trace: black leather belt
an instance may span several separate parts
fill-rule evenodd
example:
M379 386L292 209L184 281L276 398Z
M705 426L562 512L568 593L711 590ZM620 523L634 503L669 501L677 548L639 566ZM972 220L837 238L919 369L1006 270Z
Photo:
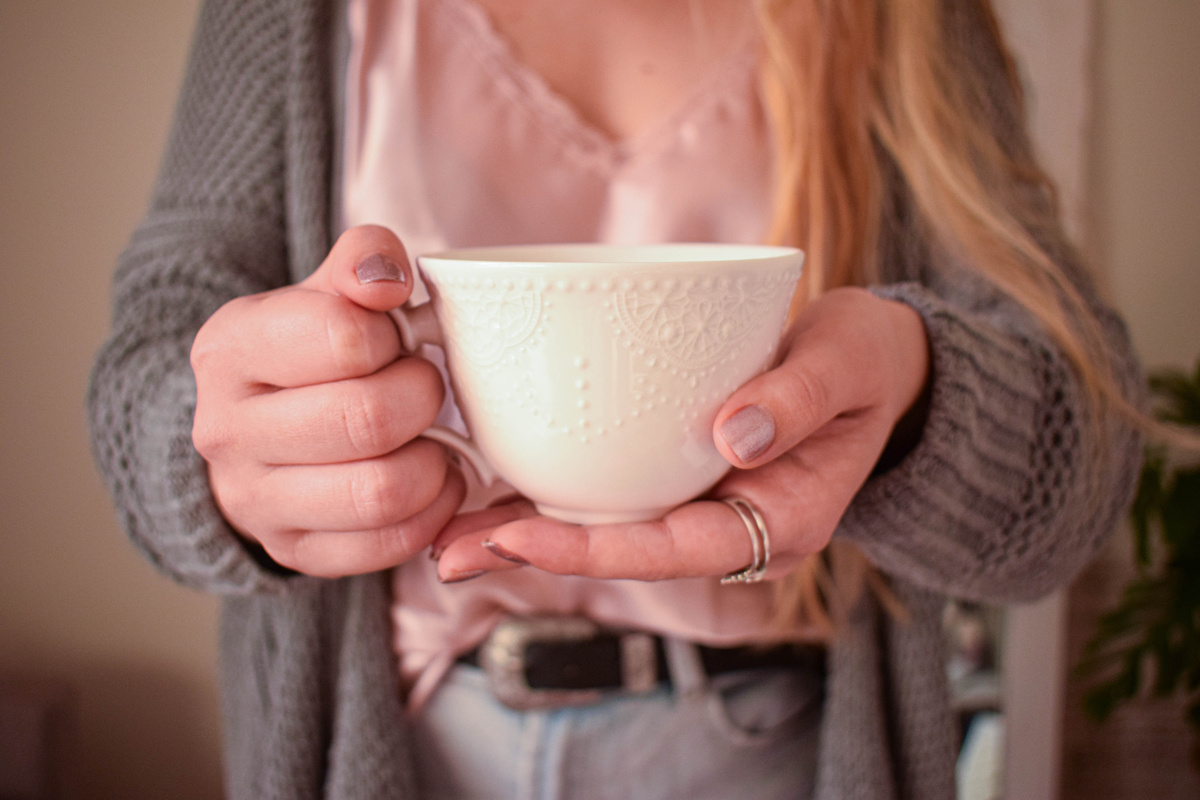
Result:
M609 631L581 617L510 617L501 621L482 645L458 658L458 662L484 668L495 696L513 708L524 709L595 703L611 691L647 692L662 684L671 685L664 639L648 633ZM736 671L770 668L799 668L823 671L825 656L822 646L787 644L768 647L753 646L720 648L696 645L705 674L713 676Z

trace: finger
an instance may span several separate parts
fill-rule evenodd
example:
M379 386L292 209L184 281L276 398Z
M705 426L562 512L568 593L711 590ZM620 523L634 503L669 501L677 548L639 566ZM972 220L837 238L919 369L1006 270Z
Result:
M849 504L869 475L882 439L877 426L863 425L856 419L844 417L833 420L796 447L756 469L731 471L714 490L715 495L743 497L756 506L764 517L771 539L771 563L784 569L825 546Z
M723 575L746 568L754 556L750 530L737 513L723 503L699 501L675 509L662 520L634 524L579 527L538 516L498 526L486 539L502 554L550 572L604 578L650 580ZM845 417L833 420L790 451L756 469L734 471L714 489L714 496L741 496L759 510L766 527L770 549L767 580L785 575L805 558L826 546L845 508L867 476L883 435L880 425L862 424L861 420Z
M508 556L518 558L539 569L558 574L610 579L656 580L721 575L743 568L752 561L753 551L747 530L739 515L724 503L705 501L681 506L660 520L622 524L578 526L544 517L524 519L500 526L490 534L488 541Z
M413 271L403 244L389 229L380 226L366 225L349 229L341 235L320 267L300 285L306 288L343 296L360 306L376 311L386 311L400 306L407 301L413 288Z
M465 482L459 471L450 469L436 499L422 510L398 523L374 530L342 532L312 531L283 538L270 553L275 560L287 567L309 575L332 578L389 569L418 555L458 509L466 493Z
M447 473L445 452L437 443L418 438L398 450L379 458L334 465L301 465L270 468L259 480L223 487L223 499L237 519L245 520L252 530L262 529L281 533L291 531L362 531L388 527L403 521L431 503L441 490Z
M883 334L872 324L862 324L851 317L869 312L870 303L863 307L864 298L839 295L800 320L783 343L781 364L742 385L720 409L714 422L714 439L722 455L736 467L755 467L790 449L840 414L851 414L878 404L881 398L875 337Z
M434 424L442 404L444 391L440 374L432 364L419 358L402 358L365 377L320 384L258 395L245 401L236 429L227 430L225 435L261 463L272 465L307 464L330 464L376 458L396 450Z
M531 502L522 497L506 502L494 504L486 508L457 515L438 535L432 545L432 558L441 559L447 547L457 540L481 532L489 532L499 526L519 519L536 516L536 510Z
M484 544L496 527L520 519L536 515L536 511L529 501L522 499L512 502L458 516L446 526L431 545L431 556L438 561L438 578L445 583L452 583L487 572L501 572L518 568L524 564L520 561L504 557L486 549Z
M236 397L277 386L292 387L369 374L398 356L401 344L393 322L380 312L401 306L408 298L413 287L412 270L401 242L385 228L364 225L344 232L316 272L296 286L235 299L218 310L199 331L191 352L193 369L203 388L213 392L233 388Z
M292 288L237 299L220 308L198 332L190 357L200 390L217 395L246 396L281 387L297 387L369 375L400 356L400 341L394 325L386 315L368 310L343 297L318 291Z

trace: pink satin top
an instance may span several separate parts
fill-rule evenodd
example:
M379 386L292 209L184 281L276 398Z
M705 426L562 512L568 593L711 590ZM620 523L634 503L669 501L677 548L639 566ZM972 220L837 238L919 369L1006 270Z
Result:
M411 257L442 248L513 243L596 241L625 244L676 241L759 242L763 237L770 193L770 146L758 89L754 47L750 47L699 76L693 92L636 138L618 142L586 121L535 72L517 60L484 11L469 0L349 0L351 47L347 76L342 224L378 223L392 228L403 240ZM641 629L714 645L728 646L781 638L767 627L772 589L768 584L720 586L716 579L688 579L649 583L554 576L529 567L482 576L460 584L439 584L434 561L418 556L394 570L394 637L410 707L420 707L458 655L478 645L502 613L578 613L604 624ZM462 426L451 400L443 410L442 423Z

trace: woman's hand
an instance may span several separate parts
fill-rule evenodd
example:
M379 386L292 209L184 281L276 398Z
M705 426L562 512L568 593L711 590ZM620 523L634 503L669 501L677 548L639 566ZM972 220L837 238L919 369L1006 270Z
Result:
M449 468L441 446L417 436L433 423L443 400L442 380L435 366L418 358L402 358L397 331L384 311L401 305L411 293L413 281L405 250L397 238L381 227L362 227L347 232L337 242L320 268L301 284L231 301L216 312L197 334L191 355L198 393L193 435L194 445L208 463L211 491L228 522L245 537L258 542L278 564L317 577L356 574L395 566L426 547L458 509L465 491L461 474Z
M874 468L897 423L919 399L929 378L928 342L922 320L910 306L876 297L863 289L847 288L828 292L806 307L786 333L780 365L737 389L719 412L713 428L717 448L736 468L711 492L711 497L743 496L761 511L770 534L771 558L767 578L780 577L827 543L850 502ZM578 526L538 516L529 501L520 500L456 518L434 543L441 580L450 582L526 563L550 572L606 578L657 579L722 575L745 568L753 558L748 531L738 514L724 503L704 499L683 505L659 520L628 524Z

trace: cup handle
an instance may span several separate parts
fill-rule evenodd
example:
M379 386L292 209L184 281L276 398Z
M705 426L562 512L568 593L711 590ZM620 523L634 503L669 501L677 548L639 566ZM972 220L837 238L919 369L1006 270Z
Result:
M445 349L444 336L431 302L426 302L414 307L398 307L387 312L397 328L404 353L413 354L422 344L430 344ZM420 435L449 447L469 463L482 485L487 488L492 487L500 477L487 461L472 440L442 425L434 425Z

